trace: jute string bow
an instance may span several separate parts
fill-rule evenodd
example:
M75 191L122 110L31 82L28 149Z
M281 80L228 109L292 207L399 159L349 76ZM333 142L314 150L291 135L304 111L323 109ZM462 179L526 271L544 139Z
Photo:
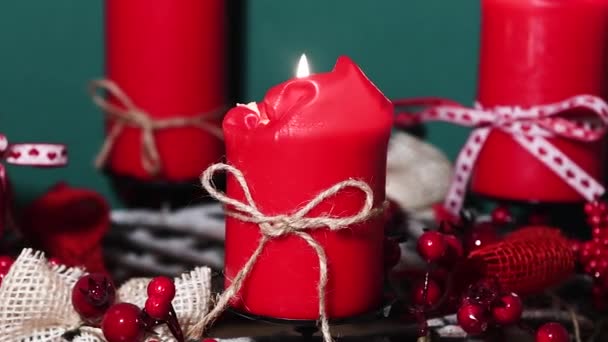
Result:
M211 121L220 117L224 111L224 107L205 113L191 117L179 116L163 119L154 119L146 112L137 106L127 94L114 82L110 80L97 80L90 83L89 89L93 102L107 114L114 122L95 160L96 167L100 168L104 166L117 139L125 127L129 126L141 129L142 139L141 159L144 170L150 174L156 176L161 172L161 161L154 137L154 133L158 130L186 127L196 127L206 131L220 139L224 139L221 129ZM103 89L121 105L116 105L107 100L99 93Z
M258 225L262 236L256 249L242 268L233 279L231 284L219 298L216 305L202 321L194 327L202 335L206 327L219 317L222 312L227 308L231 299L239 292L258 259L266 244L272 239L288 235L294 235L304 240L316 253L319 261L319 277L318 290L319 320L324 341L328 342L332 341L326 309L326 288L328 277L327 257L323 248L306 230L326 228L335 231L346 228L351 225L363 222L383 213L384 208L373 208L374 200L373 192L369 185L362 181L350 179L338 183L320 193L295 213L288 215L266 215L259 210L252 196L244 176L241 171L229 165L220 163L210 166L201 177L202 185L209 194L220 202L229 206L226 215L244 222L254 223ZM306 217L314 208L327 199L348 188L354 188L364 193L365 199L362 208L355 215L344 217L336 217L328 215L315 217ZM212 179L215 173L221 171L225 171L233 175L244 193L245 203L230 197L215 188Z

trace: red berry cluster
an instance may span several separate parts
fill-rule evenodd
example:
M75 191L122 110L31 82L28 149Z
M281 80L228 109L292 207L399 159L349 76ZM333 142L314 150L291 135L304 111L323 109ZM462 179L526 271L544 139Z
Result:
M456 236L452 234L451 230L442 225L441 231L425 231L419 238L417 242L417 250L422 259L428 263L428 268L424 278L415 283L412 292L412 302L414 305L411 309L415 319L419 322L420 326L419 333L421 337L427 335L427 330L426 317L427 312L436 310L444 296L444 290L438 280L445 280L446 268L451 267L462 258L464 253L461 241ZM432 266L436 266L435 270L431 270Z
M147 288L147 293L148 297L145 304L145 311L150 317L156 320L166 320L171 310L171 303L175 295L175 286L172 280L166 277L155 277L149 284Z
M593 295L594 299L594 304L601 306L608 300L608 205L602 201L593 201L586 204L584 208L587 218L588 223L591 227L592 239L588 241L580 242L573 242L573 248L585 273L594 279Z
M0 286L1 286L3 278L7 275L13 263L14 263L14 259L8 256L0 256Z
M171 279L164 277L158 277L151 280L147 289L148 296L144 311L132 303L114 303L116 298L116 291L114 285L106 274L90 274L80 278L72 289L72 303L76 311L87 324L96 326L100 325L107 342L138 342L143 341L146 331L159 324L166 323L177 341L183 342L184 338L171 303L175 295L175 286Z
M458 289L454 288L454 283L450 287L448 279L453 278L450 274L454 273L469 252L476 249L498 241L499 237L496 228L511 222L511 215L506 207L498 207L492 213L492 218L491 222L476 223L473 217L463 214L459 223L455 224L441 224L439 231L425 231L417 241L417 252L428 265L427 274L423 280L414 284L412 295L412 301L415 306L414 313L421 323L425 312L438 309L440 305L444 307L440 302L444 299L445 305L454 308L460 307L459 312L465 330L471 333L479 333L484 331L489 323L500 324L509 324L513 320L517 320L521 314L522 306L519 297L510 294L499 296L497 290L491 301L483 305L476 299L468 299L473 297L465 295L465 300L461 300L464 290L474 281L467 279L459 279ZM427 330L423 322L422 323L421 335Z
M478 335L484 333L491 325L500 326L505 326L515 324L520 320L523 310L523 304L519 296L514 293L505 293L501 292L496 282L482 281L472 285L464 298L460 307L457 313L457 319L459 324L464 331L471 335Z

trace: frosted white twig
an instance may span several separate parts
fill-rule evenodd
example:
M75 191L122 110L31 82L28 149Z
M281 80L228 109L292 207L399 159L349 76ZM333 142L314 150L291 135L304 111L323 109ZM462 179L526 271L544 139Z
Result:
M217 203L201 204L170 212L165 211L138 209L139 210L127 209L113 210L111 214L111 220L115 226L123 227L144 226L149 229L166 230L169 228L175 232L181 232L190 235L221 242L225 240L224 219L223 207Z

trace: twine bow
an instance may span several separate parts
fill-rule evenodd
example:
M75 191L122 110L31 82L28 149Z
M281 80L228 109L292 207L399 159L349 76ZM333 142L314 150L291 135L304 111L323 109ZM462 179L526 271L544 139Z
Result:
M319 319L324 342L332 342L326 310L325 294L328 277L327 257L323 248L306 230L326 228L335 231L346 228L351 225L363 222L383 212L383 208L373 208L374 200L373 192L369 185L362 181L350 179L336 184L320 193L300 209L290 215L266 215L259 210L252 196L244 176L241 171L229 165L220 163L210 166L201 177L202 185L210 195L230 208L226 215L244 222L250 222L258 225L262 236L257 247L243 267L237 274L230 285L220 297L216 305L200 324L195 326L201 335L206 327L214 321L228 306L230 301L240 290L257 261L267 242L278 237L288 235L294 235L304 240L316 252L319 262L319 280L318 287ZM325 200L335 195L346 188L353 188L359 190L365 194L365 200L360 211L351 216L343 217L326 216L306 217L312 210ZM225 171L233 175L243 191L245 198L245 203L230 197L215 188L212 178L215 173L221 171Z
M83 269L60 266L51 266L45 259L43 254L29 249L24 249L4 278L0 287L0 342L28 341L39 342L48 342L63 341L65 336L70 335L74 337L71 341L78 342L106 342L101 329L85 325L72 306L71 298L72 288L79 278L86 274ZM172 302L180 324L188 338L195 338L191 333L193 324L201 320L208 310L210 301L211 281L211 270L205 267L199 267L175 279L176 296ZM128 302L143 308L147 297L146 289L150 279L136 278L128 281L117 290L117 302ZM157 326L147 340L173 341L172 335L165 325Z
M400 100L394 101L395 107L414 106L428 106L416 114L401 113L396 116L397 125L409 125L414 122L431 121L444 121L474 128L456 160L455 173L444 204L447 210L456 216L463 205L467 184L479 154L492 129L497 129L509 134L515 141L587 200L593 200L604 194L605 190L601 184L554 145L546 138L557 137L584 142L591 142L599 140L605 135L608 122L608 104L601 98L589 95L578 95L559 102L526 108L502 106L484 109L479 103L475 108L466 108L454 102L434 98ZM597 123L579 122L559 115L576 108L585 109L598 118Z
M155 177L161 172L162 164L155 140L154 133L158 130L186 127L196 127L206 131L219 139L223 139L223 134L220 128L211 121L220 117L224 111L224 107L205 113L191 117L179 116L163 119L154 119L146 112L137 106L127 94L114 82L110 80L98 80L90 82L89 91L93 102L109 116L114 122L100 150L95 159L96 168L102 168L107 161L117 138L127 126L141 129L142 138L141 153L141 160L144 170ZM100 93L101 89L105 91L120 105L115 104L105 99Z

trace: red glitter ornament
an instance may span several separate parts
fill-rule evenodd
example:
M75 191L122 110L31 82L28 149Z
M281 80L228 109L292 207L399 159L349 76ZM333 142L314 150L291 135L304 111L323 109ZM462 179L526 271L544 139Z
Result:
M475 304L465 304L460 307L457 313L457 317L458 323L465 332L472 335L478 335L486 331L488 324L488 320L487 313L481 305Z
M564 280L573 273L575 262L575 257L568 240L560 234L559 230L546 227L532 227L530 228L523 228L507 237L504 241L473 251L469 256L469 261L481 267L481 273L487 278L496 279L504 291L510 291L522 294L528 294L542 292L547 288Z
M114 304L116 295L114 285L107 275L103 274L90 274L82 277L77 281L72 290L72 303L76 312L86 321L90 323L98 323L111 305Z
M501 325L510 325L518 322L523 312L523 304L519 296L513 293L506 295L504 295L499 299L498 304L492 307L492 315L495 322Z

